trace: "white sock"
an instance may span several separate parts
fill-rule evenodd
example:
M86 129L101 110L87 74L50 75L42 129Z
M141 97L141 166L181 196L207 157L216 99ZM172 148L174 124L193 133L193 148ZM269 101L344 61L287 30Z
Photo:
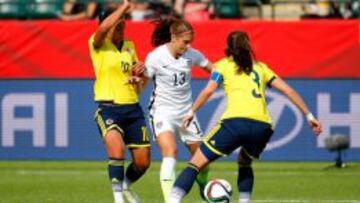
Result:
M239 203L251 203L251 193L249 192L240 192Z
M160 175L160 179L162 191L163 192L164 200L166 203L169 202L169 196L173 185L175 181L175 169L176 159L172 157L164 157L161 164Z
M115 192L113 193L114 199L114 203L124 203L123 193L121 192Z
M113 183L112 186L113 194L114 198L114 202L117 203L124 203L122 188L122 184L120 183Z
M129 189L130 185L131 185L131 181L128 179L126 175L124 176L123 185L123 190L125 190Z
M167 202L172 203L180 203L182 198L184 197L185 193L182 189L177 188L173 188L171 191L169 198L169 201Z

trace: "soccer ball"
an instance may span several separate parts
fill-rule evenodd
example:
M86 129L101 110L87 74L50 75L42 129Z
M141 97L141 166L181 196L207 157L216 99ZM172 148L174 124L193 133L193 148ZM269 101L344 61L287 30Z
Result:
M205 187L204 191L204 195L206 199L209 203L229 203L231 199L232 192L232 188L230 183L227 181L223 179L213 179L215 180L210 180Z

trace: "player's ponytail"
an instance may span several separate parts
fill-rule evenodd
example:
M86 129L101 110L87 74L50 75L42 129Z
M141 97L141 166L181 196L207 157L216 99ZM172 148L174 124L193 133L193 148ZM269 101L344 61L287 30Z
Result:
M227 56L229 57L231 56L237 65L238 67L238 72L244 71L246 74L250 74L252 72L253 68L253 64L254 54L250 44L250 40L248 36L245 32L238 31L234 31L228 35L227 42L227 47L225 51Z
M186 21L181 19L179 19L172 17L168 17L170 18L160 18L152 22L155 24L155 30L153 31L152 38L152 45L156 47L171 41L171 36L172 34L177 36L185 33L189 33L193 34L193 29L191 25Z

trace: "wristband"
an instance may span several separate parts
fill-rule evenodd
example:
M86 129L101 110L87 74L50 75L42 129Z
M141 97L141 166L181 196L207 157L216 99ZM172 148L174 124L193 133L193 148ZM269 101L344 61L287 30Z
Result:
M315 118L311 112L310 112L306 114L306 117L307 121L311 121L316 119Z

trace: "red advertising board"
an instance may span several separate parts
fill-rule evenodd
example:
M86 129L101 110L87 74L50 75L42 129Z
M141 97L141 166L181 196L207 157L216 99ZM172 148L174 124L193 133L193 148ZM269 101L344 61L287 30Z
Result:
M320 20L298 21L253 21L231 20L214 20L216 21L196 22L192 23L196 33L192 46L202 51L211 61L215 62L224 56L226 38L229 32L236 30L243 30L249 33L258 60L265 62L276 72L284 78L305 78L314 79L337 78L360 78L360 20ZM80 21L66 22L55 20L46 21L0 21L0 79L90 79L94 77L93 71L88 51L88 39L97 26L97 21ZM126 37L135 42L140 59L144 60L148 52L153 48L150 43L153 27L150 22L127 22ZM199 69L194 69L193 76L197 78L204 78L208 75Z

